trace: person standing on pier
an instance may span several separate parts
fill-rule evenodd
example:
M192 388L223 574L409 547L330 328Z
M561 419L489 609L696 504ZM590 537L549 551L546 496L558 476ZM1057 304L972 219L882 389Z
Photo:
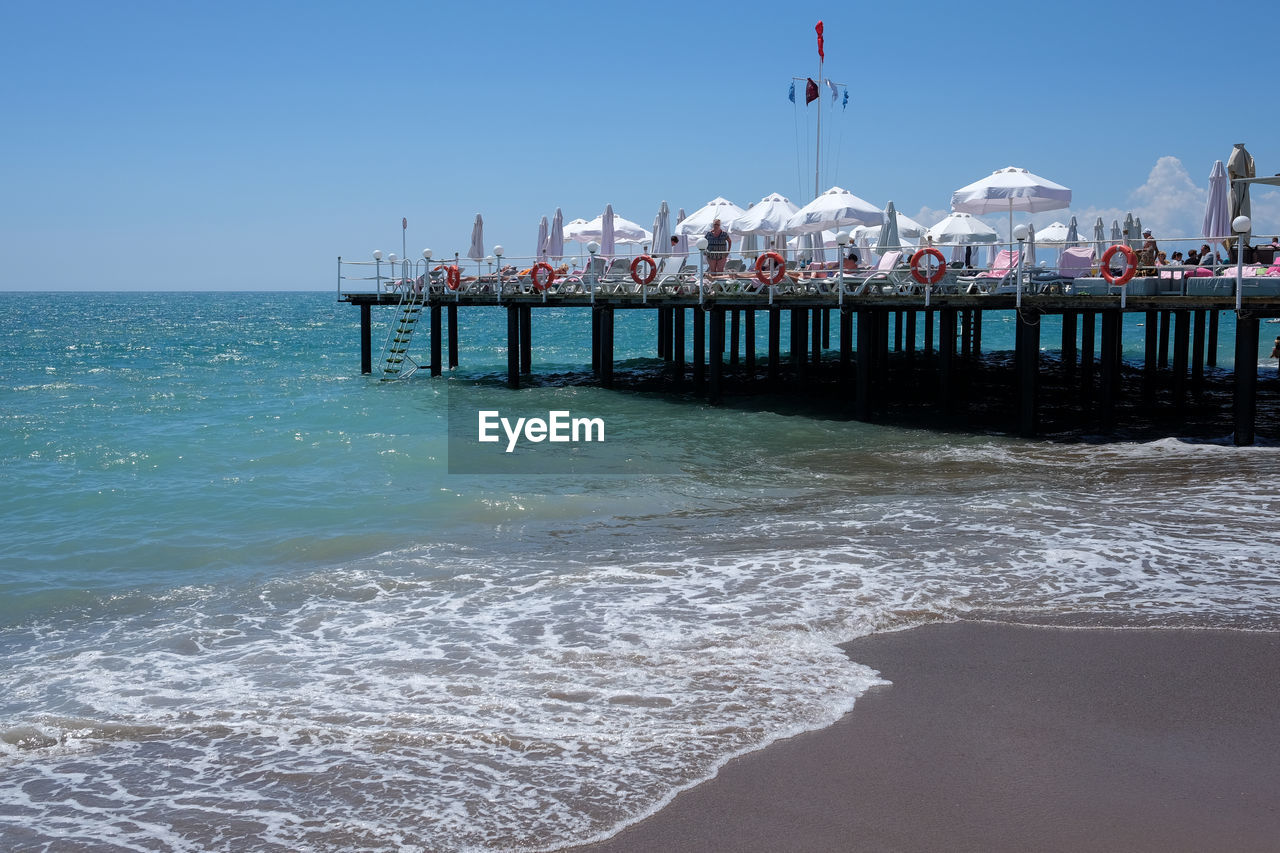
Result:
M704 235L707 241L708 274L721 274L725 272L725 267L731 244L731 240L728 233L722 230L721 220L717 218L713 222L711 230Z

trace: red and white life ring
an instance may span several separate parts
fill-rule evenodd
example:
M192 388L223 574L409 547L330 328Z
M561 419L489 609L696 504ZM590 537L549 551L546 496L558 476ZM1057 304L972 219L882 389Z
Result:
M449 289L456 290L460 287L461 279L460 268L456 265L451 265L446 268L446 282Z
M647 285L653 281L657 273L657 264L653 258L646 254L637 257L631 262L630 269L630 273L631 277L635 283L642 286ZM646 265L647 271L643 276L638 273L638 268L642 262Z
M1136 275L1137 265L1137 256L1131 248L1123 244L1118 244L1110 247L1103 254L1101 260L1101 275L1110 285L1121 286L1129 282ZM1112 272L1110 268L1110 262L1117 250L1125 256L1126 266L1124 272L1117 277Z
M779 284L785 275L785 261L779 253L770 251L759 256L755 265L756 277L762 284L769 285ZM766 260L772 260L774 264L772 275L767 275L764 269Z
M947 266L944 256L937 248L927 247L916 251L911 258L910 265L913 278L921 284L933 285L939 282L945 275ZM930 276L923 275L920 270L920 263L926 255L936 257L939 265Z
M552 266L545 262L537 262L530 271L530 275L533 288L537 291L545 291L555 280L555 272ZM545 272L545 277L540 277L540 272Z

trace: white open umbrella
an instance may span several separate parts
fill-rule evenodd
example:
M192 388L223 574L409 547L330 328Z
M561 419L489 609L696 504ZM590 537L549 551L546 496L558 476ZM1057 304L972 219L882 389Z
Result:
M1056 221L1036 231L1036 238L1039 245L1047 247L1060 248L1066 245L1074 239L1069 225Z
M774 193L767 196L731 221L721 223L734 233L743 234L763 234L772 235L784 230L785 222L800 209L788 199L780 194Z
M688 237L693 235L700 236L711 230L712 224L715 219L720 219L724 230L733 232L728 226L730 222L734 220L745 212L742 208L730 201L721 197L717 197L686 217L677 225L676 230L678 234Z
M558 206L549 227L546 251L546 255L558 261L564 256L564 234L563 215L561 210Z
M829 229L839 229L859 225L880 225L885 218L881 209L846 190L838 187L832 187L801 208L786 221L785 230L792 234Z
M952 210L981 215L1008 212L1010 235L1012 235L1013 212L1034 213L1067 208L1071 201L1071 189L1017 167L1008 167L996 171L989 176L959 189L953 193L951 204Z
M895 211L898 232L901 237L918 239L922 238L927 230L927 226L920 223L899 211ZM889 211L886 207L885 214L887 218Z
M565 239L581 242L602 241L603 235L603 214L589 221L575 220L565 227ZM615 242L644 242L651 239L651 233L638 224L614 213L614 228Z
M584 243L594 239L585 232L592 224L587 220L579 218L571 221L563 226L562 236L564 240ZM598 237L598 222L596 226Z
M547 252L546 248L549 232L549 225L548 218L544 215L540 220L538 230L535 252L536 259L541 262L547 261Z
M975 245L993 243L999 241L999 235L991 226L970 214L961 212L954 212L928 229L925 234L926 239L931 238L933 243L939 245Z
M1230 200L1230 190L1228 176L1222 160L1216 160L1209 176L1208 194L1202 229L1202 236L1209 243L1223 241L1231 235L1231 218L1229 214Z
M484 242L483 237L483 220L481 214L477 213L473 225L470 245L467 253L467 257L472 259L479 260L483 259L485 255L483 246Z

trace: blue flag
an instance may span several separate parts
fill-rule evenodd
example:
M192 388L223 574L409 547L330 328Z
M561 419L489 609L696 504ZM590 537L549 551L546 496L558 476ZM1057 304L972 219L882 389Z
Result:
M790 85L788 99L789 97L790 102L795 103L795 84L793 81Z
M849 100L848 92L847 87L843 93L842 108L847 109L848 100Z

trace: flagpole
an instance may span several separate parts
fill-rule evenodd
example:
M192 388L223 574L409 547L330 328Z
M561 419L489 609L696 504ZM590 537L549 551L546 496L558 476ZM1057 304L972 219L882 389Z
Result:
M822 71L823 61L820 53L819 72L818 81L817 136L815 156L815 181L814 198L816 199L820 193L820 162L821 140L821 114L822 92Z

